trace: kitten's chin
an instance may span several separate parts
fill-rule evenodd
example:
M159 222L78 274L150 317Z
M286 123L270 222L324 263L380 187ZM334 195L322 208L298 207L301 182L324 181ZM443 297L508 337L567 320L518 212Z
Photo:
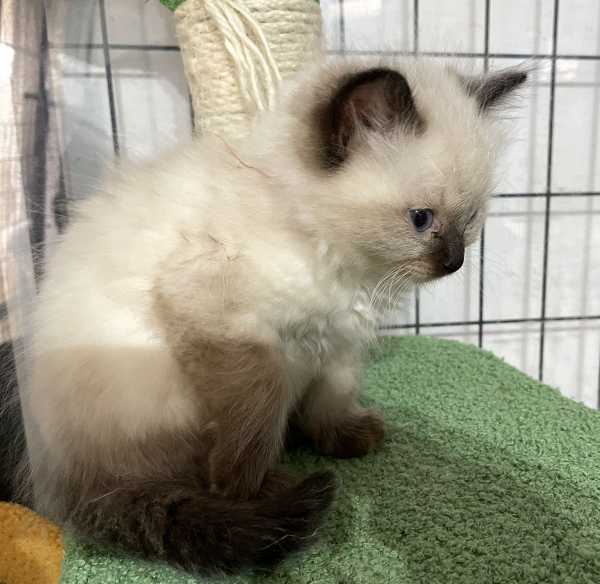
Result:
M422 285L451 275L459 270L449 271L440 264L426 261L418 261L409 265L406 270L416 285Z
M413 277L415 285L419 286L440 279L441 276L428 274L416 273L411 273L412 278Z

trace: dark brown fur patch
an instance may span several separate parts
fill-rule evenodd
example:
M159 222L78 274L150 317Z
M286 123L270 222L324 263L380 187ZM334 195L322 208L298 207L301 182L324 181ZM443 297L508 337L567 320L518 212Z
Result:
M386 424L378 412L374 410L369 409L349 416L346 419L328 427L323 427L313 437L315 441L315 448L318 453L339 458L350 458L361 457L374 451L385 437L386 429Z
M282 450L284 433L291 405L290 399L290 385L285 374L281 356L273 349L253 343L237 342L222 339L209 341L200 337L195 337L180 343L175 354L192 380L198 393L206 404L210 413L210 428L214 441L209 464L212 489L225 497L238 498L249 498L255 496L260 488L266 471L275 464Z
M467 92L475 98L481 112L484 112L504 102L519 87L526 81L528 76L527 72L522 69L516 68L509 68L500 71L488 74L484 76L471 78L461 77L461 81Z
M305 434L311 438L318 453L339 458L348 458L361 457L374 451L385 437L386 425L383 419L376 410L362 408L351 393L339 395L327 392L327 388L315 382L309 389L299 409L299 421L295 424L289 424L288 437L298 436L297 426L300 424Z
M80 499L69 515L69 522L77 531L93 541L105 545L113 545L126 552L152 560L162 560L193 573L220 571L229 572L242 566L269 567L281 560L285 555L306 546L314 539L315 533L334 496L334 479L330 472L320 472L312 475L300 482L267 477L265 494L251 501L227 500L209 494L202 484L192 479L152 479L120 482L104 489L98 496Z
M404 76L397 71L385 68L376 68L351 75L342 80L338 89L329 102L316 108L314 115L314 122L319 129L320 141L319 157L324 168L336 168L344 162L349 152L349 144L359 125L365 128L381 131L402 127L408 132L419 134L424 130L425 122L416 109L409 84Z

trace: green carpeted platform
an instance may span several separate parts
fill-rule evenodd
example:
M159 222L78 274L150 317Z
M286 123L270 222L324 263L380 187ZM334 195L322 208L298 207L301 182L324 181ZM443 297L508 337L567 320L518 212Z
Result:
M600 583L600 413L561 397L558 392L535 381L486 352L454 342L412 337L382 341L383 356L364 370L364 402L378 404L389 424L389 433L380 452L359 460L337 461L320 458L307 451L293 453L288 462L304 472L335 465L343 485L316 546L286 561L273 573L245 573L233 578L195 579L166 567L129 559L84 545L67 534L61 584L162 583L194 584L201 582L304 584L453 583Z

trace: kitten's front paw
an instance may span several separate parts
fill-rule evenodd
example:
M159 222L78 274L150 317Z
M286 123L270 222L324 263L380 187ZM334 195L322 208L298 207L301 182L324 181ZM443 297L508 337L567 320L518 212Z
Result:
M376 410L368 409L349 417L328 432L326 437L316 441L316 449L318 453L339 458L349 458L360 457L373 452L385 437L386 429L386 423Z

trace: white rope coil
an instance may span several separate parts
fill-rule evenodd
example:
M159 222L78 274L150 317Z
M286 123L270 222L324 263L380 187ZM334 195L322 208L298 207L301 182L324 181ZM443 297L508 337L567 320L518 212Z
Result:
M305 63L324 53L320 6L313 0L186 0L174 13L184 66L191 93L197 128L202 134L207 132L235 137L243 135L247 132L251 119L259 112L271 109L274 105L280 80L291 76L302 68Z

